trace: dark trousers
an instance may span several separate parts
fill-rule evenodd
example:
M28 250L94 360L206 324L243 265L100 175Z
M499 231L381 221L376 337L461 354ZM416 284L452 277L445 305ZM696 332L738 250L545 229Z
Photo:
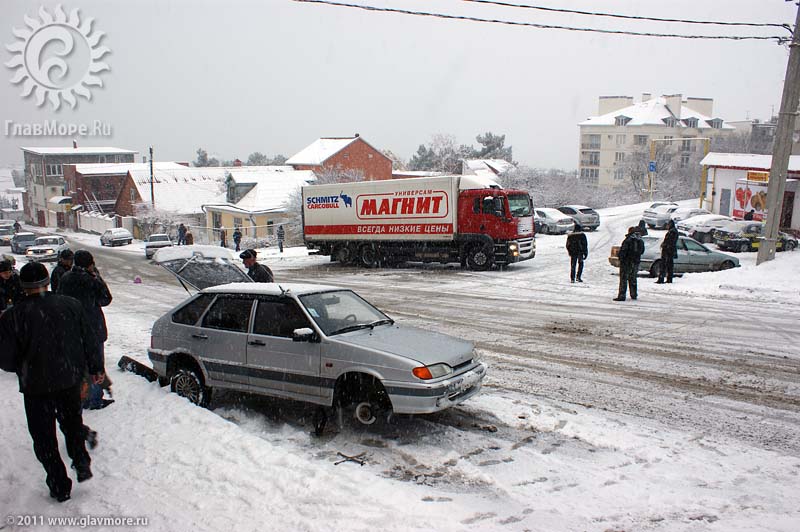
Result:
M70 493L71 483L64 464L59 453L55 422L57 420L66 442L67 451L73 465L90 464L90 457L85 446L85 436L81 413L80 384L61 391L38 395L24 394L24 403L29 432L33 441L34 453L46 471L46 482L52 493L59 494Z
M240 240L234 240L235 244L235 251L240 251Z
M583 257L580 255L570 255L570 277L571 281L579 280L581 279L584 263ZM577 267L577 274L576 271L576 265Z
M284 241L281 239L279 239L278 242L279 248L279 252L282 253L283 253L284 245Z
M666 256L662 255L661 264L658 281L663 283L666 276L666 278L668 283L672 283L674 270L674 254L670 254Z
M622 299L626 299L626 291L629 292L631 298L635 300L638 296L637 283L638 263L631 264L629 263L621 263L619 270L619 283L618 298Z

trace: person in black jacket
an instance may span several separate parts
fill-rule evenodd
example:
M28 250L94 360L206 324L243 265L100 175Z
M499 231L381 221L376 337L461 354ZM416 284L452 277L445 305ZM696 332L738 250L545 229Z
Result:
M630 298L634 300L638 299L638 292L637 281L638 269L641 257L644 251L644 243L639 235L636 227L630 227L626 236L621 245L618 253L619 263L619 275L620 279L619 284L618 295L613 301L626 301L626 292L630 292Z
M58 259L58 263L50 273L50 288L52 292L58 292L58 288L61 277L73 267L74 254L71 250L67 249L60 252Z
M648 230L646 224L646 223L643 219L641 220L640 220L637 226L637 232L641 237L649 235L648 234Z
M584 261L588 256L588 244L586 236L581 230L581 228L576 226L573 232L567 237L566 244L566 248L570 257L570 278L572 283L576 282L583 282L581 277L584 265Z
M21 301L24 295L19 276L14 270L11 261L3 260L0 263L0 313Z
M661 267L659 271L659 277L656 284L663 284L666 276L666 283L673 283L674 259L677 258L677 243L679 235L673 220L669 220L668 229L661 246Z
M72 297L80 301L94 330L97 347L101 357L104 358L104 343L108 337L107 327L102 307L107 306L112 302L112 296L106 284L101 277L95 265L92 254L85 250L77 250L74 255L74 264L71 270L63 275L59 283L58 293L64 295ZM90 384L88 408L103 408L103 392L97 384Z
M247 249L239 255L244 264L248 269L248 274L254 282L270 283L274 282L274 277L272 272L268 267L257 262L256 259L257 254L255 250L251 249Z
M79 483L92 477L91 460L85 446L80 399L80 383L87 368L95 382L102 382L105 373L102 360L97 349L94 331L80 303L74 299L48 292L49 277L45 266L36 262L26 264L19 273L26 297L0 317L0 369L17 373L20 391L23 395L26 417L36 457L44 467L50 496L62 502L70 498L72 483L59 453L56 432L56 419L65 438L67 450Z

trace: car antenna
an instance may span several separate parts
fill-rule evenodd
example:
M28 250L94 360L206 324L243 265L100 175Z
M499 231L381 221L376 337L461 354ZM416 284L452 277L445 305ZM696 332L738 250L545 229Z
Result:
M279 283L278 286L281 291L281 297L285 297L287 293L289 293L290 290L288 289L284 289Z

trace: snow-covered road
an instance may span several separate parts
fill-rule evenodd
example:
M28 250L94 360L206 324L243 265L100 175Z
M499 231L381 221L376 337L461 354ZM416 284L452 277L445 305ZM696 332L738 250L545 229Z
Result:
M726 272L687 275L670 285L655 285L653 279L639 278L640 300L614 303L617 279L607 259L610 248L638 218L643 206L603 210L601 230L589 234L590 252L583 284L570 284L563 236L539 236L537 258L500 272L471 273L455 267L414 265L381 271L346 268L292 249L282 258L270 249L265 258L279 280L317 281L351 287L396 318L410 324L475 340L491 365L484 393L458 408L434 416L399 419L382 433L330 430L321 438L310 436L310 409L301 404L230 393L218 394L210 412L196 407L144 380L111 369L123 353L144 360L151 322L186 295L167 274L145 260L140 249L97 250L98 262L116 298L106 312L112 333L107 346L107 366L114 381L117 403L103 411L87 413L87 421L101 434L101 445L93 452L95 479L74 489L73 500L59 507L48 498L40 467L33 456L14 375L0 374L0 484L14 489L0 490L0 511L10 514L149 516L148 529L163 530L579 530L799 530L800 494L796 488L800 471L800 334L797 329L800 253L779 254L776 262L754 269L754 254L739 255L744 267ZM367 464L337 463L340 454L366 454ZM73 241L96 249L95 238L77 235Z

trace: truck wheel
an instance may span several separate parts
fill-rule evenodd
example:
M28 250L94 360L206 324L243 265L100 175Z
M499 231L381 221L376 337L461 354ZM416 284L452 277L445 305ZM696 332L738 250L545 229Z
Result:
M480 271L485 271L491 267L493 259L493 251L492 247L486 244L480 244L472 247L467 253L467 265L471 270Z
M377 267L378 263L378 251L374 246L370 244L366 244L361 247L359 256L360 260L362 266L368 268L373 268Z
M350 264L353 258L353 254L351 249L347 244L342 244L335 247L332 254L332 259L344 265Z

